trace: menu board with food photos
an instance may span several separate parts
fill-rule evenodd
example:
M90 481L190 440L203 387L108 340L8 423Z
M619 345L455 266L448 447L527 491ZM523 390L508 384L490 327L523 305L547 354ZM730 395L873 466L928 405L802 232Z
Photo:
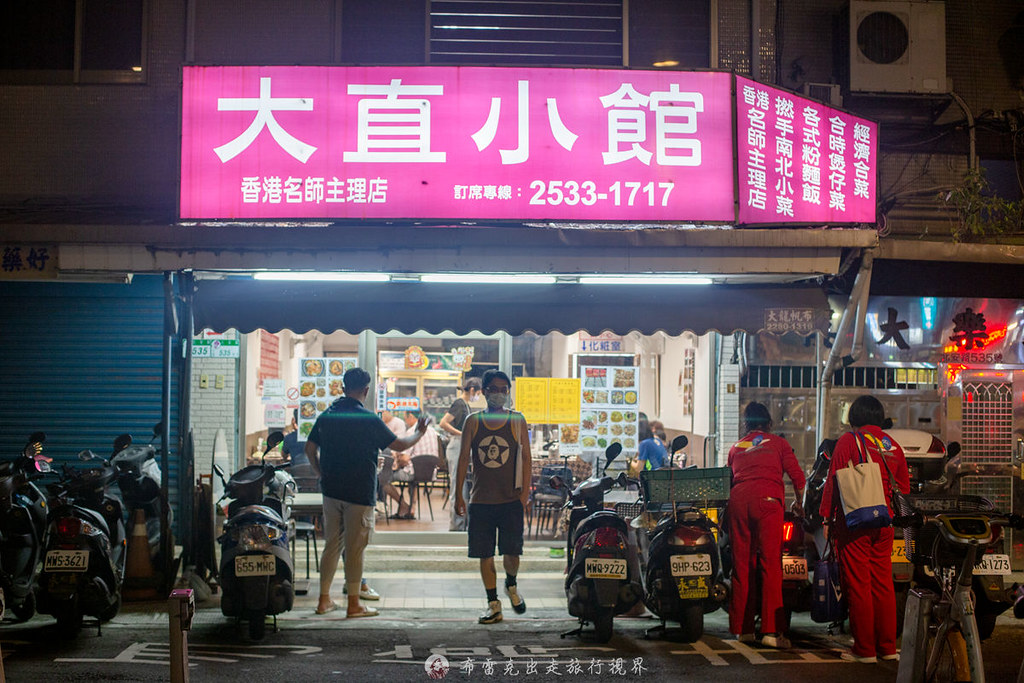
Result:
M588 460L598 457L602 458L605 448L616 441L622 445L623 451L611 469L622 469L627 461L635 455L638 445L638 392L639 368L635 366L582 366L580 442L584 456Z
M306 357L299 360L298 384L299 393L298 424L299 440L305 442L317 418L324 411L338 398L343 395L343 386L342 379L345 372L357 365L357 357Z

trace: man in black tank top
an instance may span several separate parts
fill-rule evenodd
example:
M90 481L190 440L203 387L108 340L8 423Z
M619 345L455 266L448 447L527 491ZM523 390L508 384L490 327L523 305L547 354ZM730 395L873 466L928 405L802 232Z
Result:
M464 424L455 491L456 514L466 514L467 505L462 493L469 461L472 457L474 475L468 508L468 557L479 558L481 575L487 596L488 607L478 620L484 625L502 621L501 603L497 596L497 579L494 557L496 539L506 575L505 591L515 612L522 615L527 606L518 591L517 574L523 547L523 513L528 498L531 479L531 461L527 423L521 413L505 409L511 386L508 376L499 370L487 370L482 379L483 392L487 402L487 409L469 416Z

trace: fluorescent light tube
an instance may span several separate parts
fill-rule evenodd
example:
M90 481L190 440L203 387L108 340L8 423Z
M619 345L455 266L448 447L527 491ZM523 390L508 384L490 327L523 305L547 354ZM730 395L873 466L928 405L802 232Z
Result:
M579 284L586 284L641 285L708 285L713 284L712 278L704 276L686 275L619 275L579 276Z
M328 281L351 282L389 282L389 274L384 273L351 272L269 271L253 273L253 278L257 280L286 281Z
M556 277L552 275L528 274L501 274L479 273L436 273L434 274L422 274L421 282L442 283L475 284L551 284L556 283Z

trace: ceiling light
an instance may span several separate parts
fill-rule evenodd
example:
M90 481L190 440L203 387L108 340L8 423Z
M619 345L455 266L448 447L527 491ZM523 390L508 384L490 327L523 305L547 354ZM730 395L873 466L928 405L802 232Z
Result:
M666 60L662 61L655 62L651 65L657 67L674 67L679 65L679 62L676 60Z
M557 281L554 275L529 274L504 274L482 273L436 273L421 275L421 282L469 284L553 284Z
M704 276L686 275L668 275L653 274L649 275L613 275L591 276L580 276L579 284L602 284L625 285L708 285L713 284L712 278Z
M286 281L327 281L350 282L385 282L389 281L389 275L385 273L353 272L269 271L253 273L253 278L257 280Z

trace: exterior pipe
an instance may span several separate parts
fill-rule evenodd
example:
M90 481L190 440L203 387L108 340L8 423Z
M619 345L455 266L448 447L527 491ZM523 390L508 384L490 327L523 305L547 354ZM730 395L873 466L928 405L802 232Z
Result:
M867 295L869 291L873 260L873 250L866 250L862 257L862 261L836 334L836 339L822 368L818 383L817 400L816 440L818 444L831 433L828 421L828 401L832 383L832 376L840 359L841 348L853 318L865 315L862 306L866 308ZM844 361L844 367L855 361L854 350L859 355L863 347L859 339L855 338L852 345L851 353ZM863 336L863 323L858 320L857 333Z
M976 142L976 133L975 120L969 107L963 99L957 93L950 91L950 96L961 108L964 112L968 127L969 146L968 159L968 167L970 171L977 171Z

